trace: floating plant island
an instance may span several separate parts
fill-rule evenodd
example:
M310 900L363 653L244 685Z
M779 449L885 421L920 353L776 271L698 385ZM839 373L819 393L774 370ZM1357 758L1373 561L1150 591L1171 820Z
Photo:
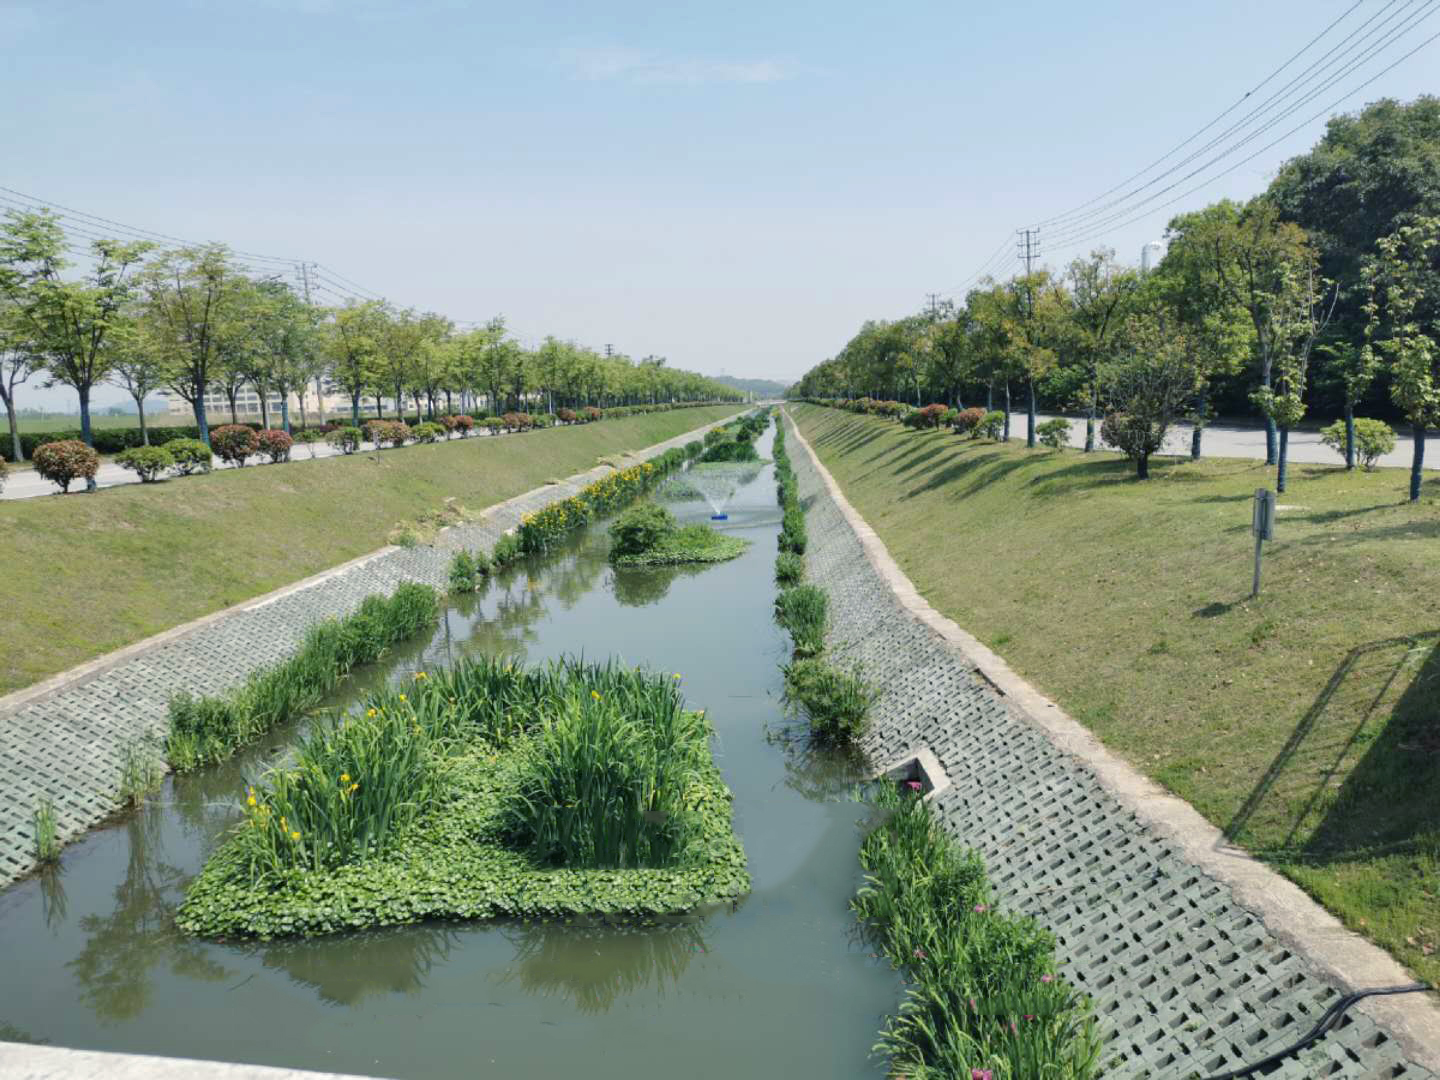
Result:
M750 544L744 539L719 532L703 524L679 525L669 511L656 504L646 503L637 506L621 515L610 528L611 546L610 560L615 566L628 568L724 562L740 556Z
M301 742L292 760L268 773L247 790L245 819L191 884L176 919L184 932L208 937L312 935L441 918L552 918L587 915L654 917L738 899L750 889L745 856L731 823L731 795L711 757L705 714L685 708L676 677L618 666L563 662L527 669L478 658L436 673L416 673L410 685L383 689L349 714L323 719Z

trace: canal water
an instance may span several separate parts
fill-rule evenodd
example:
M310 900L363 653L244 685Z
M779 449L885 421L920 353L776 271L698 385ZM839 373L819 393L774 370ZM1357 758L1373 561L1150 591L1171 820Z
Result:
M882 1076L868 1049L901 991L898 977L859 940L846 903L860 880L856 857L865 808L848 797L846 768L787 739L779 696L788 643L771 618L778 520L773 472L768 465L732 497L722 529L753 541L743 557L714 567L616 571L607 564L605 523L597 523L547 555L529 560L450 608L431 640L414 643L348 683L342 706L371 684L473 654L505 655L529 662L567 655L618 659L682 675L687 702L706 709L715 729L714 754L735 796L735 824L748 856L754 891L740 903L651 927L447 922L307 940L200 942L178 934L172 917L185 887L237 818L243 785L296 734L281 730L235 762L171 781L141 809L66 849L59 868L0 893L0 1037L72 1047L248 1062L393 1077L704 1078ZM711 508L699 500L669 504L682 521L706 521ZM757 446L768 457L772 433L766 431Z

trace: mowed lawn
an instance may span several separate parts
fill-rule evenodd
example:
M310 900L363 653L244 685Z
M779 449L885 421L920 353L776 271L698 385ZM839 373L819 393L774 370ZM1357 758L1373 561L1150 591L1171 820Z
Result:
M1350 925L1380 943L1426 979L1440 981L1440 477L1427 479L1419 504L1406 503L1406 472L1295 465L1265 557L1262 595L1249 600L1254 545L1249 530L1253 491L1274 481L1262 463L1232 459L1152 462L1152 480L1137 482L1130 463L1112 454L1060 453L903 429L896 423L803 404L790 410L827 467L929 602L986 643L1136 767L1188 801L1237 841L1295 880Z
M474 512L547 482L594 467L602 456L645 447L741 411L734 405L671 411L495 438L485 437L310 461L299 447L291 465L217 469L214 473L82 494L0 502L0 690L14 690L160 631L272 590L383 546L396 524L439 511L447 497Z

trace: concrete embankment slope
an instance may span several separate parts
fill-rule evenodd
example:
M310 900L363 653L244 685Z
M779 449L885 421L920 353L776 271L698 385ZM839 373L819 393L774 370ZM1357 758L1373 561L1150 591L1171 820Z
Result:
M866 678L883 689L864 748L876 763L891 763L925 748L933 752L950 783L934 799L947 829L983 854L1004 907L1030 914L1056 934L1065 975L1093 997L1107 1039L1105 1076L1166 1078L1214 1075L1254 1062L1299 1040L1345 991L1414 981L1388 954L1348 931L1291 883L1233 848L1193 809L1135 773L959 627L928 606L790 423L793 463L807 511L809 577L830 594L832 656L842 668L859 663ZM1389 1077L1430 1080L1440 1074L1440 1010L1428 994L1361 1001L1325 1039L1267 1076L1306 1080L1318 1077ZM956 550L954 573L983 576L976 555Z

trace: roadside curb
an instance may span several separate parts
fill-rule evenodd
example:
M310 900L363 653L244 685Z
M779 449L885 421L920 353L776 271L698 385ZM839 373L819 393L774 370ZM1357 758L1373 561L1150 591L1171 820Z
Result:
M955 648L1021 714L1039 728L1056 748L1085 766L1109 794L1151 831L1171 842L1189 862L1231 889L1236 901L1256 915L1274 937L1312 964L1323 976L1351 990L1416 982L1415 976L1382 949L1347 928L1296 885L1225 840L1223 834L1188 803L1167 792L1105 748L1095 736L1019 676L1003 659L929 604L895 561L878 535L850 503L786 410L790 427L845 521L856 535L868 561L905 611ZM1391 1033L1412 1061L1440 1074L1440 1007L1433 994L1411 994L1395 997L1366 999L1355 1006Z

